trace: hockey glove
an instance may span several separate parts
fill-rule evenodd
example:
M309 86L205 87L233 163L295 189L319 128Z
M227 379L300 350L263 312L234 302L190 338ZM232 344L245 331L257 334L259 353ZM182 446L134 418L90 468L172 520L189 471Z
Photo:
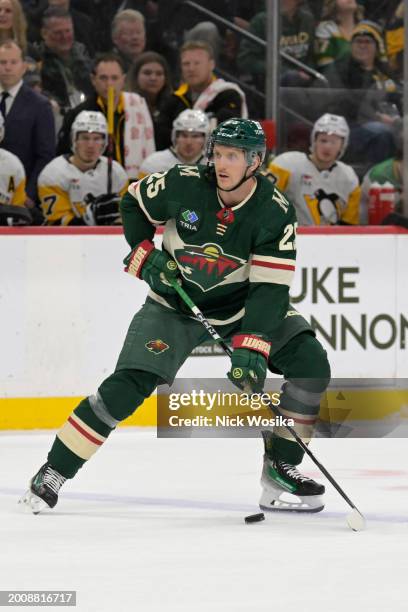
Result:
M254 392L258 393L263 391L267 370L267 364L271 343L263 339L261 335L249 333L241 333L233 337L232 342L233 351L231 359L231 369L227 375L232 383L242 390L247 390L248 386Z
M106 194L95 197L91 194L87 194L85 198L86 207L86 211L83 218L87 225L118 225L121 221L119 210L120 195L114 194Z
M176 294L175 290L168 281L169 278L176 279L179 275L179 270L175 261L164 251L155 248L152 242L148 240L144 240L125 258L124 263L126 264L125 271L138 278L141 278L148 283L152 290L160 294Z

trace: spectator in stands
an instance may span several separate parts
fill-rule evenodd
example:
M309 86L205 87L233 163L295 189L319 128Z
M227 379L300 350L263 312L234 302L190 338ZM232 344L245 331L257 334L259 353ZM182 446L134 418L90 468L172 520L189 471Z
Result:
M299 225L314 225L359 224L360 187L358 178L353 168L339 161L347 147L349 136L349 128L344 118L336 115L325 114L316 121L312 131L310 145L310 154L293 151L276 156L269 165L266 173L295 205Z
M119 7L120 0L83 0L83 2L79 2L71 0L70 5L70 10L73 16L75 37L78 41L88 45L87 40L91 39L91 44L95 52L105 51L111 47L111 26L113 17ZM41 20L44 12L48 7L48 0L23 0L24 8L29 25L28 32L28 39L32 42L41 42ZM86 22L81 18L81 23L77 28L77 21L74 17L78 14L90 18L91 29L84 41L82 38L82 31L86 37L83 24Z
M170 70L166 60L163 56L155 52L149 51L141 54L131 67L127 76L127 81L126 90L141 95L146 101L153 123L154 128L156 149L159 150L166 147L166 134L162 135L160 127L163 122L162 112L172 90Z
M174 91L164 108L162 114L166 123L161 126L163 134L167 128L167 142L170 146L171 127L175 118L184 108L191 108L202 110L217 122L221 122L229 118L240 116L244 118L248 116L245 94L236 84L214 76L215 63L212 49L210 45L203 41L187 41L181 48L180 53L182 77L183 81L178 89Z
M315 21L312 14L300 6L300 0L282 0L280 5L281 21L280 50L309 66L314 68L314 51ZM265 76L265 49L259 45L247 39L242 39L237 60L241 71L251 75L256 85L263 89ZM281 61L281 86L304 87L310 84L311 78L307 73L294 67L288 61ZM264 11L256 15L250 22L250 32L265 40L266 36L266 12Z
M71 0L46 0L49 7L60 7L71 14L74 30L74 36L75 40L81 43L86 47L88 53L91 57L95 54L94 31L94 25L89 17L82 12L77 10L71 6Z
M21 5L19 0L0 0L0 44L8 40L15 40L25 53L27 49L27 36L26 38L27 24L26 19Z
M76 118L71 128L72 148L72 155L68 157L64 155L57 157L46 166L39 177L38 186L42 209L48 225L114 225L120 223L119 199L126 192L128 181L125 171L117 162L113 161L111 171L111 179L108 178L108 160L103 154L107 146L107 123L103 114L97 111L82 111Z
M335 89L332 101L328 103L328 108L331 112L344 114L351 127L350 147L351 159L360 162L364 160L368 163L377 163L388 157L392 157L396 151L392 130L392 124L399 116L398 106L400 99L396 83L391 77L385 59L385 50L381 32L376 23L362 20L354 29L352 37L351 55L330 64L324 72L331 87Z
M351 38L355 27L362 18L363 14L361 7L358 5L356 0L327 0L323 8L322 19L316 30L316 61L318 67L326 66L332 62L343 58L350 55L351 47Z
M24 168L17 156L4 149L0 149L0 225L12 225L21 223L23 220L27 225L31 220L31 215L25 207L27 198L25 189L26 181ZM3 140L5 131L3 115L0 112L0 142Z
M132 63L138 59L145 49L146 43L145 21L143 14L138 11L129 9L118 12L115 16L112 25L112 41L114 45L114 50L121 58L126 72L128 71Z
M27 202L29 206L33 206L37 197L37 177L46 164L55 156L55 134L53 114L49 101L34 91L27 85L23 83L23 78L26 68L21 48L13 40L0 45L0 110L5 118L5 136L1 146L18 157L23 164L27 178Z
M369 170L365 176L362 185L362 192L360 214L360 222L363 224L371 224L378 225L382 223L387 215L393 213L402 214L403 190L403 170L402 166L403 154L403 143L402 139L403 125L402 120L397 120L393 125L393 131L396 143L396 155L376 165Z
M139 94L123 92L126 75L120 57L112 53L107 53L99 56L95 59L91 76L94 91L84 102L67 113L59 135L58 144L58 154L70 152L71 127L77 115L84 110L101 111L107 118L108 87L112 86L114 90L114 129L113 138L114 146L113 157L125 168L130 179L137 179L142 161L155 150L153 125L146 102Z
M41 62L41 74L44 91L55 99L63 112L75 106L87 95L93 90L90 79L91 60L83 44L74 40L72 16L66 10L57 7L47 9L43 16L41 34L43 41L37 48Z
M172 146L164 150L155 152L143 161L139 177L142 178L148 174L155 172L166 171L178 164L200 164L205 163L205 148L210 129L209 121L205 113L199 110L186 109L174 120L172 132Z

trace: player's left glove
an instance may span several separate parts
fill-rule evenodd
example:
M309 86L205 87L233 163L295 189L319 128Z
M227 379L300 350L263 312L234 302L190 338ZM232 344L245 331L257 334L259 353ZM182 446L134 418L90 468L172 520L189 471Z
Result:
M87 225L118 225L121 221L119 209L120 196L116 194L104 194L96 197L91 194L87 194L85 198L86 207L86 211L83 218Z
M177 264L165 251L155 248L153 243L149 240L145 240L136 246L130 254L125 258L124 263L126 264L125 271L138 278L142 279L149 284L152 290L160 294L176 294L175 290L168 281L179 277L180 273Z
M233 337L232 342L233 351L231 358L231 368L227 375L233 384L242 390L247 390L248 385L253 392L258 393L262 391L264 386L267 370L267 363L271 346L271 343L263 338L262 334L248 333L241 332Z

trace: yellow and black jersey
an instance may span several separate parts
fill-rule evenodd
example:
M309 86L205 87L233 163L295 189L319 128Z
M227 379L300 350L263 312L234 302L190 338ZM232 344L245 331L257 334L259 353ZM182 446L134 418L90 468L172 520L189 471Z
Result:
M11 205L24 206L27 197L25 189L26 183L26 177L24 168L22 163L17 156L6 150L0 148L0 204L5 205Z
M86 209L86 196L90 194L96 197L107 193L107 183L108 161L106 157L101 157L94 168L83 172L69 160L69 156L62 155L51 161L43 170L39 176L38 183L38 190L42 209L48 225L68 225L76 218L82 218ZM122 196L126 191L128 184L128 178L126 172L119 163L112 161L112 193L116 193Z
M352 224L359 224L359 208L361 191L358 178L352 167L338 160L329 170L319 170L307 155L301 152L287 152L275 157L264 173L280 190L284 192L295 207L299 225L331 225L339 223Z

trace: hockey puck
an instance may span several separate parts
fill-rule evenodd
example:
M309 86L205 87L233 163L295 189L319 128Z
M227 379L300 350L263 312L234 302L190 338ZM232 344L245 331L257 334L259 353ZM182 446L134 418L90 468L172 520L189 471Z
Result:
M265 516L263 512L251 515L245 517L245 523L249 524L250 523L254 523L259 522L265 520Z

